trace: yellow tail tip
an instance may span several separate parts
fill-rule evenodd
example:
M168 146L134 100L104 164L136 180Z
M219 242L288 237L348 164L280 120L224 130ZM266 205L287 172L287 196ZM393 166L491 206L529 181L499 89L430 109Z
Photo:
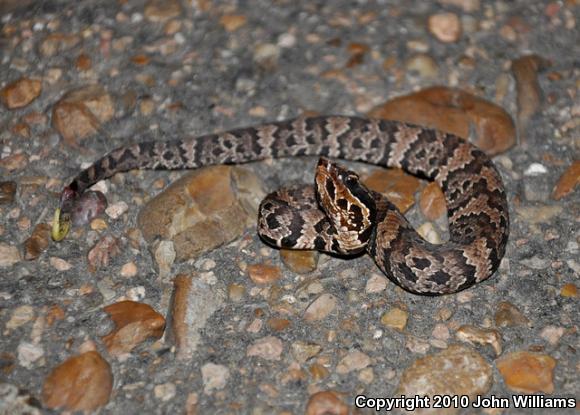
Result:
M61 218L61 209L57 208L55 211L52 224L52 230L51 235L53 240L58 242L64 239L68 233L70 229L70 218Z

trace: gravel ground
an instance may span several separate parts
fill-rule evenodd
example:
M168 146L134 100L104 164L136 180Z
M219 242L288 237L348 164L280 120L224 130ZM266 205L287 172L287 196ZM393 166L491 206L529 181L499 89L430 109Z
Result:
M0 413L50 413L54 408L95 409L100 413L186 413L317 414L354 412L355 397L393 398L398 396L449 395L448 407L431 413L465 414L578 413L580 389L578 315L580 193L573 187L580 182L579 30L577 0L548 2L539 0L341 1L324 2L262 1L42 1L20 3L1 0L0 91L0 329ZM113 210L60 243L49 242L47 228L62 188L78 171L107 151L128 142L193 135L291 117L306 112L322 114L363 114L392 98L434 85L458 87L504 108L516 122L519 143L494 157L507 188L512 226L506 256L494 277L462 293L441 297L409 295L381 276L370 258L341 259L322 256L314 273L297 274L283 264L277 252L263 245L252 226L233 241L194 260L172 263L162 272L157 248L142 241L136 218L142 206L183 173L179 172L129 172L100 184ZM287 182L311 180L314 159L268 161L247 166L270 190ZM191 317L184 332L198 341L179 358L180 342L162 335L164 320L179 321L175 292L178 273L195 274L196 289L186 289ZM106 250L104 267L87 252L108 234L115 237ZM512 61L536 53L535 67L518 77ZM117 329L117 341L135 341L134 349L116 352L105 335ZM416 206L407 214L417 226L427 221ZM135 319L137 329L119 335L124 319ZM477 408L479 397L497 397L491 408ZM518 409L516 398L533 396L537 402ZM435 231L445 236L445 220L433 222ZM373 173L370 167L352 163L359 172ZM130 309L109 307L131 299Z

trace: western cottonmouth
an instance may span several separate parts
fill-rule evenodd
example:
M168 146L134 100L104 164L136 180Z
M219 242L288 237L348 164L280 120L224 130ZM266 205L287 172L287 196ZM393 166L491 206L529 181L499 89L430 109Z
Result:
M488 278L495 272L504 254L509 232L508 206L501 177L490 159L473 145L451 134L399 122L342 116L300 117L299 118L192 138L162 142L147 142L121 147L109 153L81 172L62 192L59 209L55 214L53 237L57 240L64 238L70 224L70 215L80 195L93 184L118 172L134 169L191 169L214 164L235 164L271 158L317 155L322 156L318 164L314 186L281 190L268 196L260 205L259 232L264 241L279 248L314 249L339 254L354 254L366 250L385 274L404 289L418 294L437 295L460 291ZM447 203L450 240L443 245L433 245L422 239L392 203L363 185L356 174L330 162L325 157L360 161L387 167L400 167L412 174L435 181L442 189Z

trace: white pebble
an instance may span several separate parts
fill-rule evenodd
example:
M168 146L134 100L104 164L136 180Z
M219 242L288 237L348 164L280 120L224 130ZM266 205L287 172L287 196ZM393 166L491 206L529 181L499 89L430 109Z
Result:
M295 46L296 42L296 38L293 34L287 33L283 33L285 34L281 34L278 38L278 45L281 47L285 48L289 48Z
M103 194L107 194L108 192L108 186L106 182L107 181L101 180L92 186L91 189L93 191L99 191L103 193Z
M129 300L138 302L143 300L145 298L146 292L145 287L141 286L137 286L132 288L128 290L127 291L126 295Z
M40 359L40 358L44 356L44 352L43 348L38 345L28 342L23 342L18 345L17 350L18 356L18 360L21 365L29 369L33 367L33 363Z
M529 176L536 176L541 175L547 173L547 168L543 165L539 163L533 163L525 170L524 175Z
M426 222L417 228L417 231L421 237L430 243L435 244L441 244L442 242L441 238L434 226L431 222Z
M128 210L128 204L123 201L113 204L106 208L105 213L110 217L113 219L117 219Z
M387 285L387 279L379 274L373 273L367 281L365 289L365 293L377 293L382 291L386 289Z
M143 19L143 15L139 13L133 13L131 16L131 22L134 23L138 23L142 21Z
M14 329L23 325L30 321L34 318L34 309L29 305L24 305L18 307L14 310L10 319L6 324L6 328L10 330Z
M176 388L175 384L171 383L166 383L164 384L156 385L154 388L154 394L156 398L160 400L165 402L170 400L174 398L176 393Z
M221 365L217 365L213 363L207 363L201 368L202 376L204 387L204 392L207 393L211 392L213 390L218 390L222 389L226 386L229 375L229 369L225 366Z

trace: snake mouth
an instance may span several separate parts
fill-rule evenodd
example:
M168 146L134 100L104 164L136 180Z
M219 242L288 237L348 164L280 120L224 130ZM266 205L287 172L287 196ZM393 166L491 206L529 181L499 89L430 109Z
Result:
M60 207L55 210L53 219L52 226L51 236L54 241L58 242L63 240L66 236L70 230L71 222L70 214L66 213L61 214L61 209Z

